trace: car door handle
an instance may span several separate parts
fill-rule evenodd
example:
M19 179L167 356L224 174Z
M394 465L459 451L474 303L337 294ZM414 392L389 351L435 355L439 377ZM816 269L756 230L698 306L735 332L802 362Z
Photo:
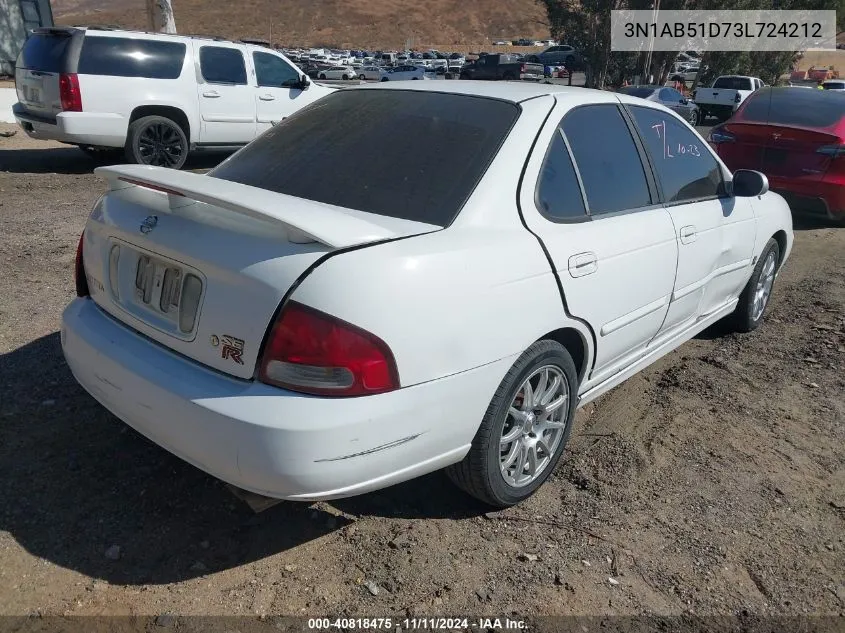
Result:
M597 271L597 257L595 253L591 252L587 252L571 256L568 261L568 268L570 275L574 278L588 275Z
M221 95L216 91L205 91L207 92L203 92L203 96L209 98L219 98Z
M266 95L261 95L260 94L259 99L263 101L271 101L275 100L275 96L268 94L264 94Z
M680 229L679 234L680 239L681 243L685 244L689 244L696 241L697 237L696 228L693 226L685 226Z

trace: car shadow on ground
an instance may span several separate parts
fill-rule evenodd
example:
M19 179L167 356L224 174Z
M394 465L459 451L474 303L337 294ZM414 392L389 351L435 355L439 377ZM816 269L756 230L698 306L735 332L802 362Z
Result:
M409 518L476 516L488 510L451 486L440 472L380 492L327 505L283 502L256 515L221 482L174 457L130 429L105 410L76 383L64 361L58 333L52 333L0 357L0 380L3 396L0 406L0 492L0 532L6 531L28 552L59 566L114 583L134 585L177 582L246 564L290 549L340 529L355 518L368 515Z
M33 173L86 174L91 172L97 167L112 164L121 164L125 162L122 154L119 150L107 160L95 160L78 148L69 146L37 149L0 149L0 172L17 173ZM197 152L190 155L183 169L203 171L214 167L231 154L231 150Z

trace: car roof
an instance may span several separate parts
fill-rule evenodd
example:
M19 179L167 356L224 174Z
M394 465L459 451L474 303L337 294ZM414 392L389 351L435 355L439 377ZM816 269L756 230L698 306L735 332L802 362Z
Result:
M612 102L616 94L607 91L540 83L488 82L465 80L445 81L405 82L394 84L388 82L361 86L353 89L374 90L407 90L444 93L491 98L518 103L541 96L556 95L571 97L583 97L583 102Z

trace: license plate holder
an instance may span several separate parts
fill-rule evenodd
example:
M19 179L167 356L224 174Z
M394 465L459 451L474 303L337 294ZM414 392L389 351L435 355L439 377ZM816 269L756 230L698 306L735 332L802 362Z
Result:
M181 285L186 273L178 265L155 258L142 253L138 258L135 276L134 300L140 307L171 318L178 314Z
M40 105L42 104L41 93L41 89L33 87L29 87L27 91L27 95L26 97L27 101L34 104Z

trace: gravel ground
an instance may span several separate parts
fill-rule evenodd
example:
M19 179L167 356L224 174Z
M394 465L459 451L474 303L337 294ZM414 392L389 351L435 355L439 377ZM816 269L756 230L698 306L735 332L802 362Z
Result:
M766 324L754 333L737 337L712 328L581 411L565 459L537 495L519 507L492 514L456 490L438 473L377 493L329 504L282 503L256 515L222 484L158 448L116 420L76 385L62 359L58 331L61 310L73 296L72 268L76 243L91 205L105 185L90 173L94 164L77 149L32 142L19 133L0 142L0 490L0 614L114 615L203 614L445 615L486 613L523 615L676 614L843 615L845 601L845 230L797 220L795 252L777 283ZM200 170L213 159L192 162Z

